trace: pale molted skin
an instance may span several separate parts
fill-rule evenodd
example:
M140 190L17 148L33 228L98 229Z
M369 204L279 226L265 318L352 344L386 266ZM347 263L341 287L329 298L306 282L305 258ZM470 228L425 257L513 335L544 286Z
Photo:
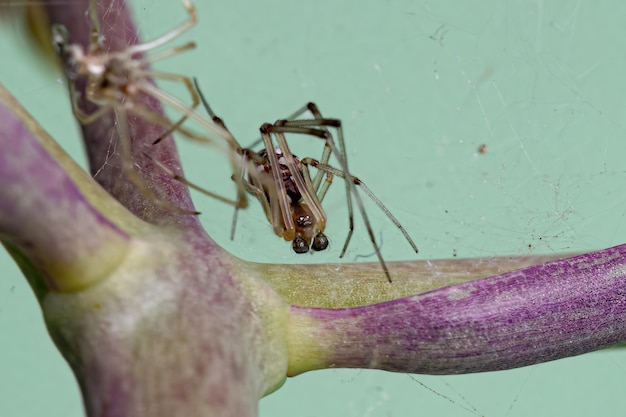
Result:
M263 265L241 261L218 247L202 229L196 217L177 214L158 206L135 190L118 169L103 170L97 177L102 187L80 170L2 88L0 94L0 238L26 275L40 301L49 331L80 383L88 416L256 416L258 399L281 386L287 376L325 367L361 367L403 372L450 374L509 369L600 349L626 338L626 245L556 261L546 258L505 258L391 263L394 284L387 283L377 263L309 266ZM135 157L145 181L156 188L162 198L181 207L193 209L188 190L141 156L141 149L164 130L138 118L131 120ZM113 117L104 117L83 128L92 172L102 167L111 135L115 130ZM66 25L74 42L87 42L87 1L48 7L50 21ZM103 27L107 44L118 49L135 40L132 22L118 0L102 2L120 11ZM167 159L173 169L181 169L172 139L155 147L153 157ZM157 102L147 104L159 111Z

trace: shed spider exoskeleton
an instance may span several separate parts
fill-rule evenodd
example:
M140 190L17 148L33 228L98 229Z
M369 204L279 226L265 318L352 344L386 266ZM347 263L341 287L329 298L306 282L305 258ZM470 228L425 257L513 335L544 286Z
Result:
M306 253L311 249L318 252L328 247L328 239L324 233L327 217L321 204L335 175L345 180L349 220L349 231L339 257L344 256L352 236L354 226L352 201L353 197L362 216L371 242L387 279L391 282L389 271L382 256L360 196L357 190L357 186L372 200L399 229L417 254L418 249L406 230L394 216L363 182L349 173L345 156L345 148L340 120L324 118L314 103L308 103L288 118L280 120L273 124L265 123L260 128L264 148L257 152L240 146L234 147L241 156L240 170L234 174L234 179L242 181L246 191L254 195L260 203L276 235L292 242L292 248L297 253ZM324 150L319 160L310 157L299 158L292 153L286 139L286 134L302 134L324 140ZM194 79L197 92L207 111L215 123L228 131L222 120L214 113ZM340 168L329 165L331 154L339 162ZM233 238L238 209L236 205L231 234ZM313 114L313 119L298 119L307 112ZM339 143L337 147L330 129L335 129ZM183 178L177 178L197 189L201 189ZM311 177L310 166L317 169L315 176ZM230 142L237 143L236 139L231 135Z
M226 150L234 170L238 163L232 150L233 144L229 142L231 135L221 127L202 117L194 110L199 103L199 97L190 79L182 75L149 69L150 64L194 48L196 43L190 42L149 54L153 50L162 46L186 32L197 23L196 10L190 0L181 0L189 16L183 23L153 41L132 45L118 51L107 51L104 46L99 24L95 0L90 0L91 33L90 42L86 50L81 44L69 44L67 29L60 25L53 25L53 40L59 54L66 57L70 67L68 73L72 107L75 117L85 126L112 111L115 115L120 147L120 157L123 173L143 195L161 205L185 214L198 214L171 205L159 199L134 169L133 155L147 154L143 150L132 148L128 117L129 112L167 130L155 140L155 144L175 131L190 139L222 146ZM192 98L191 106L154 85L152 79L182 83ZM166 117L150 109L138 99L142 96L154 99L170 107L182 115L174 124ZM80 94L76 89L75 82L80 77L86 77L85 100L99 107L91 113L87 113L79 107L78 101ZM243 184L238 183L238 195L235 201L207 192L212 196L241 208L247 205ZM212 138L189 131L181 125L188 118L192 119L212 134Z

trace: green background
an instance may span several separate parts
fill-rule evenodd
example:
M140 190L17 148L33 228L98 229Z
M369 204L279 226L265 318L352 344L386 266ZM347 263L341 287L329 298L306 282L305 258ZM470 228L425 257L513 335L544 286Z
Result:
M330 1L197 1L200 22L184 39L198 41L198 49L159 63L159 69L197 76L212 105L244 145L257 138L259 124L286 116L307 101L316 101L325 115L343 119L351 168L383 200L413 236L421 251L417 257L376 207L368 203L368 211L387 260L481 257L587 251L623 243L626 235L625 91L626 57L626 2L536 1ZM626 377L626 353L618 348L507 372L451 377L433 377L358 370L334 370L314 372L289 380L282 389L261 401L260 416L559 416L626 416L623 382ZM9 256L0 252L0 417L71 417L83 415L74 377L50 342L33 295ZM49 62L33 57L22 23L0 19L0 79L77 161L85 160L60 74ZM274 236L257 204L240 215L235 241L229 241L231 208L201 197L195 198L210 235L241 258L266 262L335 262L347 229L342 187L335 186L325 205L330 221L331 248L324 254L294 256L287 244ZM233 192L228 170L211 149L179 141L188 177L214 191ZM145 40L158 36L185 18L183 7L175 0L137 0L133 4ZM360 221L346 260L371 255L372 249ZM294 144L296 155L317 157L322 152L318 142ZM178 86L161 85L167 90L183 95ZM487 154L476 151L486 143Z

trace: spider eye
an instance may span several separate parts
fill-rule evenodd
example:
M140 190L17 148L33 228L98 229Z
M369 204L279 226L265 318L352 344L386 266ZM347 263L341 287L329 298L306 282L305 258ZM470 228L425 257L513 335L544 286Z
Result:
M309 246L307 241L301 236L297 236L293 241L292 243L292 247L295 253L301 254L302 253L307 253L309 249Z
M312 246L311 244L311 249L315 250L316 251L320 251L324 250L328 247L329 241L327 237L321 232L320 231L313 239Z

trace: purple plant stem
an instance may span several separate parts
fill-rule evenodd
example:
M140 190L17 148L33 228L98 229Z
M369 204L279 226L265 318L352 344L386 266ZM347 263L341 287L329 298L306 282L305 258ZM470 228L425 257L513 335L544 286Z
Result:
M36 279L51 272L50 262L37 262L42 254L53 261L85 263L87 271L103 272L105 276L98 284L68 292L37 291L49 333L72 368L81 387L87 415L103 417L140 416L202 416L211 415L251 417L256 415L259 397L281 385L286 375L286 357L283 326L289 306L261 280L238 277L233 272L244 269L242 262L221 251L205 235L190 229L152 227L143 223L138 236L128 236L91 207L80 191L84 189L93 194L102 191L87 175L69 176L58 161L65 156L56 153L45 134L0 85L0 138L4 152L0 153L0 237L29 275ZM112 241L101 230L120 238L102 256L90 257L91 239L99 243ZM122 253L122 259L110 269L105 259L111 252ZM82 184L79 190L74 182Z
M372 368L401 372L432 374L458 374L510 369L576 355L603 348L626 339L626 244L612 248L526 268L485 279L445 288L414 296L366 307L332 310L291 307L296 323L290 330L296 334L291 351L313 351L323 352L316 364L307 363L307 369L299 368L308 358L291 357L290 375L311 369L333 367Z
M166 207L160 206L137 189L126 177L122 170L119 154L118 134L113 111L82 127L91 172L95 178L109 193L139 217L152 223L176 222L191 227L200 228L199 220L194 216L182 215ZM193 211L193 205L187 187L169 176L143 154L148 153L152 158L165 164L177 174L182 175L182 170L174 141L171 137L154 146L151 144L164 132L165 128L128 112L128 118L132 146L131 153L138 173L157 195L159 199L182 209ZM99 18L105 50L118 51L139 42L138 31L124 0L98 1ZM48 0L45 5L50 24L62 24L68 29L71 43L77 43L87 48L90 38L91 22L89 16L89 0L74 1L60 5L56 0ZM160 115L164 115L161 103L156 99L143 95L134 103ZM77 91L81 92L79 107L89 114L99 107L84 99L85 78L76 80Z
M82 259L89 259L99 252L103 245L111 244L112 240L118 244L128 241L128 235L91 206L62 167L51 156L36 139L33 134L12 111L0 104L0 142L2 150L0 154L0 235L5 243L10 244L27 256L41 271L45 271L49 289L58 291L57 285L64 278L55 274L56 269L82 263ZM15 103L13 111L19 106Z
M81 387L87 415L95 417L124 417L217 416L256 417L258 401L265 391L282 381L286 368L285 352L279 348L283 339L269 338L267 332L281 332L266 321L273 314L286 314L287 308L276 295L258 286L254 289L258 300L250 300L246 289L229 271L230 258L215 256L211 246L204 238L193 235L168 244L152 239L144 249L134 248L133 264L146 255L149 265L127 271L121 269L119 274L91 289L78 294L50 294L43 304L47 324L51 335L73 369Z

